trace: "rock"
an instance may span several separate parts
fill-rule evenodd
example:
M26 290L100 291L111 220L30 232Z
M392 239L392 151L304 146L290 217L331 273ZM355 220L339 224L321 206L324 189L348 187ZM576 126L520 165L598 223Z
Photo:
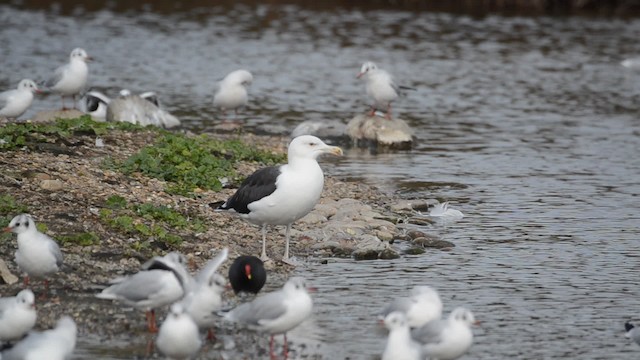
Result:
M5 283L10 285L15 283L18 281L18 277L11 273L8 268L4 260L0 259L0 275Z
M379 257L380 259L384 259L387 260L399 258L400 256L396 251L390 248L388 248L380 252Z
M293 138L303 135L313 135L323 139L334 139L339 140L346 137L346 126L343 122L336 120L325 120L321 121L313 120L309 120L301 123L292 131L291 136Z
M405 254L410 255L419 255L425 253L425 249L421 247L413 247L404 251Z
M418 237L413 240L413 244L427 248L445 249L455 247L455 244L451 243L451 242L439 239L433 237L429 238L425 237Z
M412 203L412 202L407 200L403 200L390 206L390 210L394 212L398 212L409 211L413 210Z
M50 122L54 120L59 118L66 119L71 119L79 117L86 114L76 109L68 109L66 110L51 110L41 111L35 114L34 117L29 121L34 122Z
M63 189L63 182L59 180L55 179L47 179L41 181L40 186L42 189L54 192Z
M364 147L368 147L372 145L376 147L379 146L392 149L405 150L411 149L413 141L413 132L405 121L393 117L390 121L383 117L375 116L370 116L363 114L357 114L347 125L347 134L356 145Z
M382 230L377 230L375 233L378 238L383 241L389 241L393 240L394 236L391 232L386 231Z
M299 220L297 221L300 223L311 224L315 224L322 223L327 221L326 217L320 213L313 211L305 216Z
M365 250L357 250L352 254L355 260L373 260L378 259L378 252L370 249L369 250L363 249Z
M418 230L411 230L406 234L412 239L414 239L420 237L427 237L427 234Z

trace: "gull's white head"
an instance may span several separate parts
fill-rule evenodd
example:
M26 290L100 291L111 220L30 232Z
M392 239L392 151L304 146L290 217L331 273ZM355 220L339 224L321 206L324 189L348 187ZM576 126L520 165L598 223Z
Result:
M40 92L40 91L36 84L33 80L27 79L22 79L18 85L18 90L27 90L33 93L37 93Z
M293 277L288 280L283 287L284 291L288 293L303 291L305 292L308 290L305 279L301 277Z
M237 85L248 86L252 84L253 78L252 74L246 70L237 70L230 73L222 80L225 85Z
M226 287L226 282L225 278L221 275L217 273L215 273L209 278L208 285L209 287L215 290L219 290L221 293Z
M303 157L301 158L310 158L315 159L322 154L327 153L339 156L343 154L342 149L335 146L329 146L317 137L309 135L302 135L293 139L289 145L288 150L288 159Z
M366 74L368 74L373 71L377 69L377 65L375 63L371 62L365 62L361 67L361 69L359 73L357 74L357 78L360 78Z
M186 310L184 306L180 303L175 303L171 305L170 310L170 316L177 318L181 317L182 315L186 313Z
M403 313L398 311L395 311L390 313L384 318L384 323L387 329L391 331L394 329L400 328L408 326L406 317Z
M93 59L92 57L88 56L88 55L84 49L80 48L75 48L70 54L70 61L79 60L86 62L92 61Z
M21 214L14 217L9 224L8 227L4 228L4 232L12 232L17 234L24 233L30 231L37 231L34 221L30 215L26 214Z
M468 326L474 325L478 325L478 321L476 321L474 316L472 312L471 311L467 309L462 307L457 307L459 308L454 309L450 315L450 319L454 320L454 321L463 323Z
M16 295L16 302L17 302L19 306L21 306L25 308L34 308L35 306L35 297L33 292L30 289L26 289L21 291Z

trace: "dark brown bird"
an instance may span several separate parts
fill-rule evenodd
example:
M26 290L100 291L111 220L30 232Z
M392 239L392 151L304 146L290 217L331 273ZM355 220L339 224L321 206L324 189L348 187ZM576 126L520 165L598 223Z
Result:
M246 292L256 294L261 290L265 283L267 276L262 260L254 256L240 256L235 259L229 269L229 281L235 293Z

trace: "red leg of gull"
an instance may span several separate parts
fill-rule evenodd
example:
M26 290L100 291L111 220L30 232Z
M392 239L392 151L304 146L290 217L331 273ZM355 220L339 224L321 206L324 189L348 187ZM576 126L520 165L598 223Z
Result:
M272 360L277 358L274 352L274 335L271 335L270 342L270 359L272 359Z
M392 120L391 113L391 105L390 102L387 108L386 116L385 116L387 120Z
M24 278L23 283L24 287L28 287L30 282L29 276L27 274Z
M371 107L371 112L370 110L369 116L372 117L375 115L376 108L375 107Z
M155 312L152 308L152 310L146 312L147 321L148 325L148 331L151 333L157 333L158 329L156 323Z
M207 338L210 342L214 342L216 339L216 337L212 329L208 329Z
M68 109L66 107L65 104L64 96L61 96L62 102L62 109L63 111Z
M286 333L284 333L284 339L283 352L283 356L285 360L288 359L288 351L287 340Z

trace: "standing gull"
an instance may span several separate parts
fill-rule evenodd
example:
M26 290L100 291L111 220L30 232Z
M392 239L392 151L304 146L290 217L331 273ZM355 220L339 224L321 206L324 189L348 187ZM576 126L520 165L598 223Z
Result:
M64 101L64 96L72 96L74 103L74 108L76 107L75 100L75 96L81 92L86 85L88 76L88 69L87 62L93 60L82 48L75 48L70 54L70 62L61 66L56 69L53 76L46 82L46 86L53 92L60 94L62 98L62 110L66 109Z
M477 324L472 312L465 308L459 307L454 309L447 319L439 320L430 322L422 327L412 331L412 338L416 341L422 344L422 351L428 358L442 360L451 360L459 358L468 351L472 344L473 340L473 334L471 330L471 326Z
M30 289L26 289L19 292L16 296L0 298L0 342L12 341L22 338L26 333L32 329L36 322L37 316L35 308L35 298L33 293Z
M38 231L32 217L27 214L21 214L13 218L9 224L4 230L6 232L12 232L17 234L18 249L15 254L15 260L20 270L27 274L24 279L25 286L29 284L30 277L35 278L45 278L45 289L48 289L48 282L45 277L58 271L62 265L63 257L58 245L51 237Z
M232 197L218 207L219 203L209 204L219 210L234 210L251 223L261 226L262 230L262 251L261 258L267 261L266 248L266 225L286 225L286 240L283 261L289 262L289 248L290 232L293 222L308 214L318 202L322 192L324 181L324 175L316 159L322 154L327 153L338 155L342 155L342 151L339 147L329 146L316 137L307 135L297 137L291 141L288 150L288 163L283 165L268 167L258 170L248 177Z
M219 83L217 92L215 93L213 102L215 106L220 108L224 117L224 115L226 110L234 110L237 117L238 108L246 105L248 101L248 93L246 87L252 83L253 77L249 71L245 70L237 70L230 73Z
M365 62L362 66L360 71L357 75L357 78L365 77L366 81L366 91L368 96L373 100L369 116L374 116L377 109L386 109L386 117L388 120L392 120L391 109L391 103L397 99L399 90L401 89L408 90L416 90L410 87L397 86L394 82L393 78L388 72L377 67L376 63L370 62Z
M162 354L172 359L189 359L198 352L202 344L199 333L198 327L181 303L177 303L170 306L170 311L160 328L156 342L156 345Z
M229 281L235 293L246 292L256 294L262 289L266 281L267 275L262 260L254 256L240 256L235 259L229 269L228 274Z
M387 315L384 320L385 325L389 331L389 333L386 346L382 356L382 360L417 360L421 359L421 349L418 343L414 342L411 337L410 329L405 316L402 312L394 311Z
M271 334L270 345L270 352L271 358L275 357L273 350L273 345L274 335L279 334L284 334L284 347L283 351L285 359L287 358L287 344L286 333L300 324L311 315L313 304L304 279L300 277L295 277L288 280L281 290L269 293L258 297L250 302L242 304L224 315L224 319L244 324L254 330L267 332Z
M4 117L14 119L22 115L31 106L33 99L33 94L40 92L35 82L29 79L22 79L18 85L17 89L9 90L0 93L0 117Z

